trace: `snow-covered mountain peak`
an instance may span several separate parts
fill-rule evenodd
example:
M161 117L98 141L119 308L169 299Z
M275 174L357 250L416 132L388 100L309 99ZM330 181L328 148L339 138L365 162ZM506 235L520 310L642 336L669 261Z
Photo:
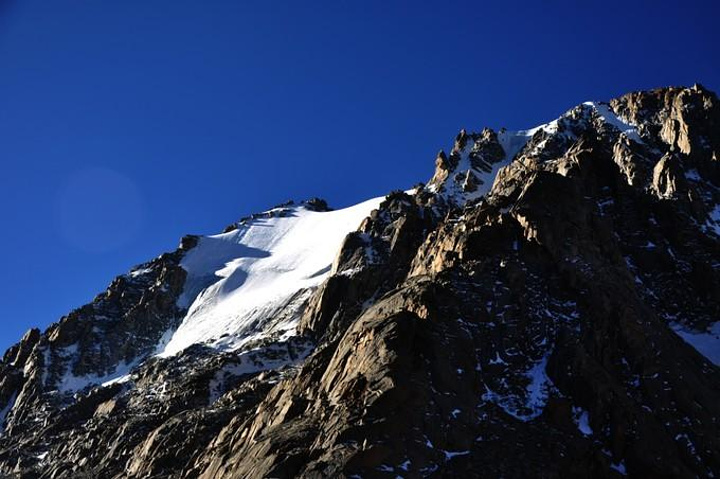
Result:
M710 91L672 87L626 95L609 103L585 102L548 123L529 130L460 131L449 154L438 154L436 174L428 185L331 212L322 200L284 204L233 223L220 235L183 237L178 250L161 255L118 277L90 303L69 313L43 332L32 330L0 360L0 477L286 477L465 476L479 470L491 477L527 477L527 463L552 476L580 475L658 477L668 472L685 477L719 476L720 271L718 252L720 225L720 101Z
M436 158L436 172L425 188L430 192L436 194L446 202L454 206L461 206L485 196L489 193L500 170L521 156L542 158L544 150L559 142L566 149L569 143L576 141L582 131L597 127L607 127L635 142L643 143L637 128L621 118L614 112L609 104L602 102L585 102L569 110L553 121L525 130L510 131L503 128L496 132L488 127L477 133L469 133L464 129L458 134L450 154L446 155L442 149Z
M197 245L186 254L180 265L188 272L185 288L178 304L188 312L160 355L169 356L198 343L225 350L234 350L253 340L272 335L283 336L293 335L298 315L287 314L277 321L259 323L259 319L269 319L276 310L298 310L310 294L329 274L333 260L347 234L357 228L365 217L380 204L384 197L378 197L348 208L332 211L321 211L305 204L287 204L241 221L235 229L222 234L200 237Z

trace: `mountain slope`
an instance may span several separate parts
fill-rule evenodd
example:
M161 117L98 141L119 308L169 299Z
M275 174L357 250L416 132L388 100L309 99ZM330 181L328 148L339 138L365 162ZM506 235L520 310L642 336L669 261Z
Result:
M587 102L545 125L527 131L460 132L450 153L439 152L432 180L408 194L400 191L338 212L323 212L318 202L280 207L242 221L221 235L184 238L178 251L162 256L117 279L105 293L42 333L34 329L5 354L0 370L0 404L5 423L0 445L0 471L22 477L561 477L712 477L720 472L720 381L718 323L720 316L720 105L715 94L697 86L631 93L607 103Z
M163 350L162 355L172 355L193 344L202 343L229 350L236 349L246 342L259 339L252 331L262 319L274 315L273 310L285 309L286 322L276 322L271 330L264 324L262 334L283 333L292 334L296 328L286 304L300 291L309 291L318 286L330 274L331 264L346 234L358 227L362 220L383 200L378 197L343 210L317 212L302 206L293 206L276 208L266 213L270 218L256 218L227 233L201 238L197 246L186 255L180 264L188 273L185 290L179 301L183 304L189 303L189 298L195 298L189 306L188 313Z

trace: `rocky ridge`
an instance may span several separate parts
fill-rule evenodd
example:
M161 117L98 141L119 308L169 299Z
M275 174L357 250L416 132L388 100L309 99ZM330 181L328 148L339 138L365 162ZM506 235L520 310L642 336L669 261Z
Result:
M0 475L31 478L84 477L529 477L712 477L720 473L720 373L718 353L720 302L720 108L718 96L698 85L627 94L608 103L584 103L551 123L532 130L460 132L450 153L439 152L432 180L412 192L392 192L344 241L324 281L317 287L299 291L282 306L257 319L260 330L286 312L296 319L296 335L268 336L229 352L198 343L169 358L154 354L183 320L184 256L198 246L199 237L185 237L178 251L164 255L115 280L105 293L44 331L32 330L0 362L0 403L4 429L0 442ZM278 215L245 218L229 230Z

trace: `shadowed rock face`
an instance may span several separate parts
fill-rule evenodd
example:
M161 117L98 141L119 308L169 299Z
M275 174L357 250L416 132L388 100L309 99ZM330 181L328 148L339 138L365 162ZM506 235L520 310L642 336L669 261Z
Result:
M510 137L505 131L460 132L450 155L439 154L433 179L411 195L395 191L344 242L326 282L316 291L301 292L288 302L287 310L300 315L297 337L269 340L235 353L220 353L198 345L168 359L151 356L162 335L183 316L175 304L185 282L179 259L197 242L189 236L177 252L161 257L116 280L106 293L42 333L34 329L6 353L0 366L0 406L10 404L0 445L0 474L21 477L173 477L177 478L330 477L709 477L720 474L720 374L717 349L687 342L717 328L720 311L720 106L715 94L699 86L632 93L605 104L582 104L545 127ZM109 375L118 363L136 364L129 382L62 392L62 378Z

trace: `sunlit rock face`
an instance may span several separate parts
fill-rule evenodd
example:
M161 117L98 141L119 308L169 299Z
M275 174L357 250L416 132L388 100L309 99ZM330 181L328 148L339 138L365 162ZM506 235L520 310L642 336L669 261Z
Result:
M135 478L360 477L715 477L720 473L720 112L717 96L699 86L630 93L609 102L585 102L545 125L517 132L487 128L474 133L462 129L449 150L439 152L429 183L334 211L321 200L285 204L235 222L218 235L184 237L177 251L165 254L117 278L106 291L44 331L32 330L4 354L0 368L0 475L40 478L82 477Z

